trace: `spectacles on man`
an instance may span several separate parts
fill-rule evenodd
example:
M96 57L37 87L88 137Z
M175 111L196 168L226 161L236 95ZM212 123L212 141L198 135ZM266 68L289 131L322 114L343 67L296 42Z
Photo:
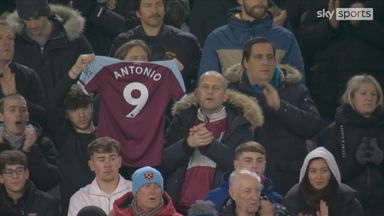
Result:
M24 167L18 167L15 169L4 169L1 173L6 176L8 177L12 177L15 172L18 175L23 174L25 172L26 168Z

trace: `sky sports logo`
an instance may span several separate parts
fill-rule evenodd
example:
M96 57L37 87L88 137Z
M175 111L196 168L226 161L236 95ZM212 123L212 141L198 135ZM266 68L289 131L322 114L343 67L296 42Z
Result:
M328 11L325 9L317 11L317 18L325 18L332 19L334 15L335 17L336 15L336 20L373 20L373 8L336 8L336 10L334 11Z

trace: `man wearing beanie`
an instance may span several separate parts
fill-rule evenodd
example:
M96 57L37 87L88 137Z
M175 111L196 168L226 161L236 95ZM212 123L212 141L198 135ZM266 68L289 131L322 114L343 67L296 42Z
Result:
M181 216L181 214L177 213L172 203L171 197L163 190L163 178L160 172L153 168L148 166L146 166L135 171L132 176L132 192L129 192L114 202L113 207L112 216Z
M52 93L52 91L60 81L67 82L76 82L69 79L68 72L80 54L93 53L92 48L82 33L85 21L78 11L65 6L53 5L48 5L47 0L15 0L16 6L16 11L7 16L7 21L16 34L15 43L15 61L34 69L39 75L42 81L46 93Z

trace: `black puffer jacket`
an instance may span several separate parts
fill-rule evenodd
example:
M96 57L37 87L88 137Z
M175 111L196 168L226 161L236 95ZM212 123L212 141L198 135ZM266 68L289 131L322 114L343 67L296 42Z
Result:
M382 106L377 108L371 117L367 118L360 115L349 105L343 105L337 111L335 121L318 135L316 141L318 145L322 145L328 149L334 156L340 169L342 181L350 186L359 192L358 197L365 209L367 216L380 215L384 215L384 162L377 164L370 163L363 165L356 160L356 152L359 146L362 142L363 137L371 138L376 138L378 147L384 152L384 110Z
M221 141L216 140L210 144L201 153L217 163L214 182L212 188L219 186L222 173L233 168L233 161L235 157L234 150L237 146L243 142L253 140L252 130L261 125L263 120L260 108L254 101L246 96L233 91L229 95L229 100L224 104L226 109L228 121L223 135ZM162 169L164 175L165 173L166 181L165 190L173 197L173 201L177 204L179 200L180 193L184 182L184 177L187 170L189 159L194 150L187 145L186 140L189 133L189 129L195 124L197 117L197 109L198 111L197 100L192 92L191 94L176 103L173 109L174 118L166 133L166 141L165 148L163 152Z
M8 196L4 187L5 186L0 186L0 216L27 216L31 215L44 216L59 216L59 209L58 204L54 198L48 194L41 191L36 188L31 182L27 182L25 191L23 195L18 201L16 205Z
M306 87L302 84L300 84L301 76L299 71L292 67L287 67L284 71L284 78L277 90L279 95L281 104L280 109L276 111L268 106L264 95L254 93L248 80L243 75L243 70L241 65L236 65L225 72L226 77L230 82L230 88L236 89L241 92L256 98L262 108L264 117L264 123L262 127L256 129L255 134L255 140L261 144L266 148L268 160L266 171L274 183L277 192L284 195L297 181L299 177L299 171L307 151L305 143L307 139L311 138L318 131L320 124L320 117L313 101Z
M340 212L339 215L334 215L330 214L330 216L364 216L364 214L360 203L357 198L357 192L345 184L341 184L338 191L334 193L336 197L332 197L333 200L339 200L340 203L333 203L333 206L338 206L338 210L337 208L336 211ZM302 200L300 197L299 184L297 184L291 188L284 199L284 204L288 209L291 216L297 216L300 212L300 207L301 205L300 200Z
M55 5L50 5L51 11L54 15L48 17L53 24L53 31L44 46L41 46L35 41L30 38L27 33L23 22L15 12L7 17L7 21L16 33L15 46L15 61L34 69L40 76L45 90L48 95L56 85L68 72L77 59L80 54L88 53L92 53L92 48L82 33L84 26L84 18L82 18L78 12L68 7Z

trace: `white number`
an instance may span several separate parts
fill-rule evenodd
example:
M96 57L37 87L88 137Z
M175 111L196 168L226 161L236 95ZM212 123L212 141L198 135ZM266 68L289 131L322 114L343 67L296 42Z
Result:
M131 112L126 115L126 117L131 118L135 118L140 112L145 105L147 101L149 96L147 87L141 83L137 82L134 82L129 84L124 88L123 93L124 99L131 105L136 106ZM132 93L134 90L138 90L140 92L140 96L137 98L132 97Z

